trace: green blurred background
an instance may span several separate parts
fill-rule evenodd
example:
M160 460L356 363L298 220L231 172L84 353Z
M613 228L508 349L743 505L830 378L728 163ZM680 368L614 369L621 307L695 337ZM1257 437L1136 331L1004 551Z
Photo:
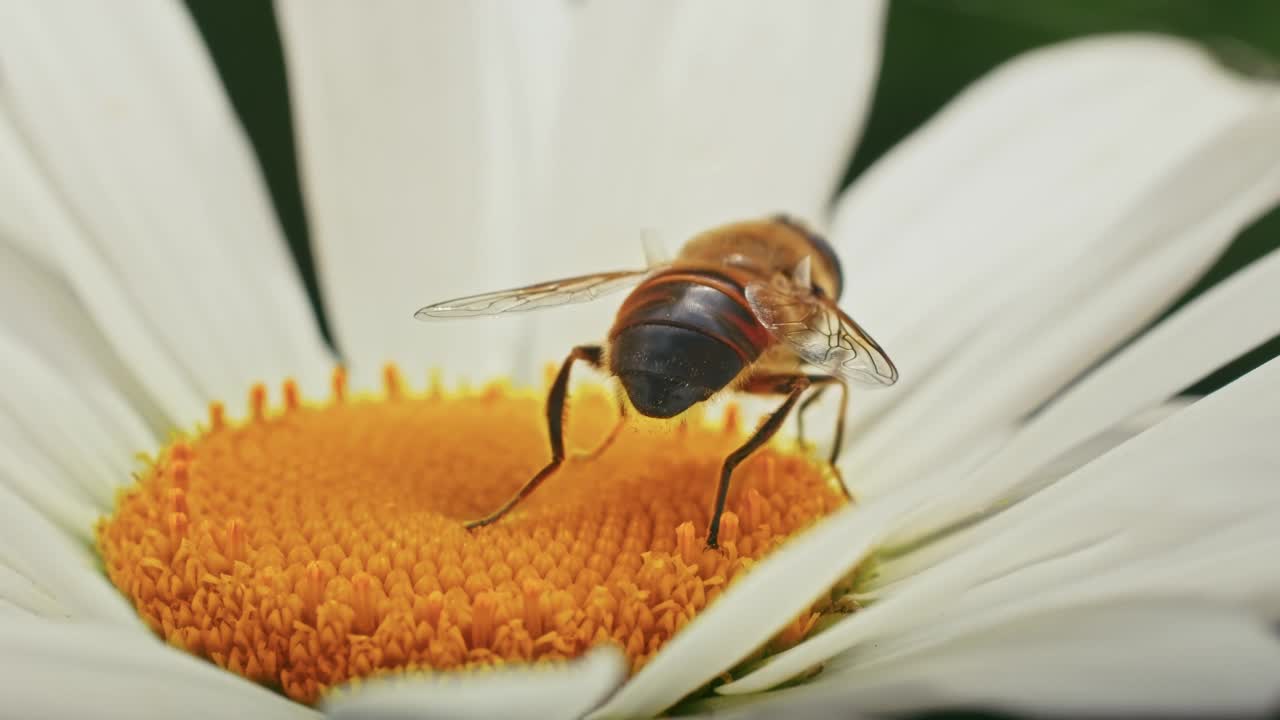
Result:
M1225 63L1245 73L1280 78L1280 0L890 0L883 68L865 135L846 176L846 183L931 115L971 81L1012 56L1032 48L1083 35L1123 31L1161 32L1191 38L1207 46ZM211 50L235 106L258 153L282 223L326 332L298 185L281 51L271 7L265 0L188 0L188 5ZM1273 211L1244 232L1182 302L1280 245L1280 210ZM1208 392L1280 353L1279 336L1192 387L1189 392ZM1280 308L1255 308L1259 312L1280 312Z

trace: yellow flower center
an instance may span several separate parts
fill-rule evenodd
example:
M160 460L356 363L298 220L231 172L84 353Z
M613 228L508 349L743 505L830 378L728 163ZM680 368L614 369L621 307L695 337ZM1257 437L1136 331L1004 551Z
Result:
M716 428L700 422L632 425L596 458L572 457L508 517L470 532L460 524L494 510L549 459L540 395L493 385L479 392L409 394L391 367L381 397L349 397L340 371L327 403L302 403L295 383L285 383L282 408L271 409L262 385L251 391L251 418L234 424L215 403L207 428L164 449L98 527L98 543L111 581L131 599L143 619L169 642L303 702L314 703L325 689L352 679L391 671L458 668L574 657L601 643L623 647L634 672L738 576L788 536L844 503L821 464L773 444L737 470L722 525L720 551L703 548L720 463L745 438L731 414ZM600 387L575 389L568 413L569 448L590 449L603 439L618 418L611 399ZM809 631L817 615L798 618L784 635L793 643Z

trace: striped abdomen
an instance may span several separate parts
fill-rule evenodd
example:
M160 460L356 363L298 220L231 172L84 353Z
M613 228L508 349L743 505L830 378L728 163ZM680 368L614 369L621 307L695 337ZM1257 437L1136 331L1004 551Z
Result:
M649 278L632 292L621 308L610 334L609 371L618 376L637 410L651 417L672 417L723 389L773 343L772 336L756 319L745 299L741 283L721 271L673 268Z

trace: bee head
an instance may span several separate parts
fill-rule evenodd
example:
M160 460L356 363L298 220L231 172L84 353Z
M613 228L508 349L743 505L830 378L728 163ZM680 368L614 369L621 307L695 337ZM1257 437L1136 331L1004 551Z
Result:
M669 418L677 416L696 403L706 400L729 384L743 367L741 359L730 346L705 334L677 326L658 324L641 324L626 328L614 338L610 355L610 369L620 380L633 406L641 414L656 418Z

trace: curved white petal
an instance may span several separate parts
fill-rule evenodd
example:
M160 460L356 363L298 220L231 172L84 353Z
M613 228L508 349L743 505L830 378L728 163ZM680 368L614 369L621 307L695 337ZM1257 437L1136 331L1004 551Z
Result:
M1145 322L1181 291L1245 223L1276 202L1280 143L1264 129L1276 123L1276 89L1231 76L1191 45L1164 39L1124 36L1078 41L1026 54L976 84L858 181L843 198L834 237L850 263L848 308L875 334L901 367L903 382L890 392L866 396L856 405L849 462L868 493L908 479L985 434L1000 433ZM901 453L899 442L909 435L911 451Z
M1280 391L1280 360L1273 361L1199 402L1041 492L963 532L964 544L945 561L879 590L875 604L795 648L778 655L760 670L724 688L725 692L745 692L769 687L847 649L864 657L908 653L921 644L933 644L1033 613L1149 594L1174 594L1253 608L1258 612L1280 617L1280 577L1257 565L1280 550L1280 539L1272 529L1280 524L1280 485L1274 482L1280 463L1273 441L1280 431L1280 410L1273 401ZM915 559L911 554L886 562L886 572Z
M136 614L100 571L97 558L82 541L74 540L65 532L55 527L34 508L4 485L0 485L0 516L6 519L0 526L0 566L27 579L31 586L49 597L67 618L94 619L141 630L142 626ZM21 602L21 596L0 596L11 602Z
M1191 406L1199 398L1192 396L1174 398L1153 408L1139 412L1114 424L1098 423L1107 428L1100 432L1094 431L1084 440L1073 445L1068 442L1065 449L1055 454L1045 454L1049 459L1042 463L1037 463L1023 481L1028 488L1042 488L1080 468L1134 437ZM1014 434L1015 441L1020 435Z
M1228 597L1280 618L1280 576L1256 572L1249 559L1280 550L1280 538L1270 529L1280 522L1280 485L1273 481L1280 460L1271 441L1280 424L1280 412L1272 401L1280 386L1280 361L1273 361L1003 513L892 563L889 576L907 577L956 552L980 563L969 548L984 546L1005 556L998 562L1017 569L1029 556L1037 564L1061 552L1059 569L1075 562L1091 574L1124 569L1115 576L1056 594L1059 602L1100 590L1110 592L1171 582L1173 591L1195 592L1199 587L1217 599ZM1036 571L1008 577L992 589L1009 588L1007 596L1029 597L1034 584L1049 581ZM937 573L963 572L953 559L936 567ZM1179 566L1209 566L1192 574L1170 571ZM985 572L998 572L996 563L987 562ZM1067 551L1075 543L1084 554Z
M83 396L75 378L61 377L42 359L0 330L0 357L11 381L0 384L0 421L7 432L0 438L0 446L24 454L41 456L49 467L61 470L53 477L39 478L43 482L55 482L81 499L106 508L113 502L115 489L132 481L131 473L135 468L135 452L150 450L150 435L130 408L121 402L96 403L94 398L112 400L107 387L87 388L89 396Z
M255 162L200 40L182 6L168 3L76 6L22 3L6 5L0 13L0 63L5 67L6 113L38 170L75 222L78 237L49 237L68 279L124 358L129 356L131 338L116 333L120 321L108 316L130 312L143 319L146 334L186 370L199 399L240 397L254 379L296 375L305 380L323 374L328 363L315 324L282 241ZM84 273L75 264L94 264L93 272Z
M65 532L82 542L91 542L93 534L93 526L106 506L106 501L90 495L65 467L57 466L58 456L50 457L31 438L26 429L4 412L0 410L0 485L7 487L33 506L46 519L52 522Z
M0 670L5 678L5 711L17 718L70 718L75 717L132 720L183 718L218 720L233 717L276 719L320 719L319 713L247 681L212 664L158 642L144 631L87 623L56 622L0 615Z
M0 242L4 242L9 263L24 279L15 281L8 292L21 294L21 304L7 308L5 326L19 326L30 305L46 304L68 325L56 327L30 326L21 335L31 346L58 346L64 342L83 344L88 368L97 365L110 371L109 353L98 349L87 326L97 325L105 347L114 351L164 414L156 420L158 427L202 413L205 404L183 367L135 311L123 285L94 249L85 232L58 198L7 115L0 111L0 187L4 196L15 200L0 221ZM129 387L127 378L108 372L121 387Z
M85 405L86 411L110 418L111 422L104 429L111 433L122 449L131 452L149 448L154 441L153 430L165 427L169 422L131 370L124 365L67 283L58 276L54 264L28 254L25 249L0 235L0 333L13 338L69 382Z
M413 320L414 310L433 301L502 287L514 280L518 246L529 240L523 205L529 200L535 133L545 131L565 30L567 3L508 4L459 0L365 4L287 0L277 5L293 97L302 171L322 287L339 343L357 382L371 381L386 360L396 360L417 372L429 364L488 375L512 370L511 327L501 322L424 325Z
M1111 603L1034 616L912 656L875 666L830 666L817 681L765 696L761 708L789 717L844 717L847 711L881 714L961 707L1042 716L1260 716L1275 710L1280 700L1280 644L1267 624L1227 607L1188 602L1180 598L1158 597L1136 602Z
M919 505L920 499L905 493L842 510L799 537L794 538L726 590L722 596L672 638L664 648L601 707L590 718L647 717L666 708L726 670L760 647L857 565L903 515Z
M534 241L523 244L522 280L530 282L568 275L642 266L641 236L652 229L671 251L693 234L725 222L785 211L821 223L860 130L878 68L884 4L876 0L776 3L765 0L685 3L661 0L642 3L588 3L583 7L568 56L563 102L552 146L553 171L539 190L544 201ZM574 344L597 339L607 330L615 302L538 317L531 346L537 362L558 358Z
M8 610L48 618L66 618L68 614L65 609L30 579L0 561L0 606Z
M471 718L518 717L532 720L581 717L607 697L625 679L626 667L620 654L612 648L604 648L561 666L505 668L490 672L468 673L445 673L435 676L367 682L324 703L325 716L338 720L430 720L434 718L465 720Z
M1046 478L1036 471L1053 457L1127 415L1148 407L1182 390L1226 362L1280 333L1280 315L1272 309L1280 306L1280 251L1272 253L1217 285L1143 335L1040 411L986 462L962 477L946 472L928 481L937 485L942 496L932 512L919 517L895 536L900 542L938 528L952 520L1006 499L1026 494ZM964 487L962 499L944 491L947 485Z

